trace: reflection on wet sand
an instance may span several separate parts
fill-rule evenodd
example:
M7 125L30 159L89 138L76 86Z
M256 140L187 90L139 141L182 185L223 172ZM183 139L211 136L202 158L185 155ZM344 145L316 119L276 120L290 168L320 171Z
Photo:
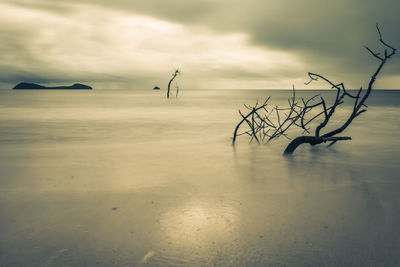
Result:
M216 251L220 250L221 246L232 244L238 239L237 232L239 218L239 214L235 207L229 205L226 201L218 200L191 199L186 203L171 207L171 210L167 210L162 214L160 222L161 240L167 243L166 249L164 246L162 255L186 262L186 264L196 264L196 259L211 264L215 255Z
M161 230L165 235L169 242L176 244L183 247L195 247L200 248L205 244L216 242L232 240L232 235L235 228L237 213L232 207L224 205L221 203L216 203L193 201L184 205L176 207L172 210L163 213L160 224Z

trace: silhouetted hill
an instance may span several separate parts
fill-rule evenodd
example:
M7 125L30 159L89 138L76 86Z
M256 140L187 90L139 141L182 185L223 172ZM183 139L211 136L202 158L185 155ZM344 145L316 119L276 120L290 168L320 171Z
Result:
M21 83L20 83L13 88L14 90L23 89L35 89L39 90L44 89L65 90L90 90L93 88L92 87L82 84L76 83L71 86L64 86L48 87L33 83L27 83L23 82Z

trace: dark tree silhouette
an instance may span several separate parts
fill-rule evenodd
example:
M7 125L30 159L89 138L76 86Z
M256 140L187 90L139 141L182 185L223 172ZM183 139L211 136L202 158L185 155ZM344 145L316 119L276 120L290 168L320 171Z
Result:
M292 96L288 101L289 106L287 108L269 107L268 104L270 97L261 105L257 103L253 106L244 105L249 112L245 115L239 110L242 119L237 125L234 131L232 143L234 146L237 136L246 135L250 136L250 141L254 140L258 143L267 143L272 140L281 136L285 137L291 140L284 151L284 155L292 154L299 145L307 143L311 145L315 145L330 142L329 147L339 141L347 140L351 140L351 137L345 136L336 136L345 130L357 116L367 111L367 106L365 103L370 94L374 84L383 67L387 62L395 53L396 49L383 41L381 32L377 23L376 28L379 35L379 40L384 48L383 54L375 52L369 48L365 47L369 53L380 61L379 65L369 81L367 89L360 88L355 94L350 93L345 87L343 83L335 83L321 75L309 72L308 75L310 80L307 84L320 79L328 84L332 89L336 90L336 96L330 106L321 95L316 95L308 99L297 99L294 86ZM344 103L345 100L351 100L353 106L352 110L341 126L333 130L323 133L321 132L327 126L334 114L337 107ZM306 135L302 135L292 139L288 137L288 130L294 128L300 128ZM320 120L313 131L315 135L311 135L310 123L319 118ZM244 131L238 132L242 126L246 127Z
M170 88L171 84L176 77L180 74L180 71L177 69L172 76L172 77L169 82L168 85L167 94L167 98L171 97L170 96Z

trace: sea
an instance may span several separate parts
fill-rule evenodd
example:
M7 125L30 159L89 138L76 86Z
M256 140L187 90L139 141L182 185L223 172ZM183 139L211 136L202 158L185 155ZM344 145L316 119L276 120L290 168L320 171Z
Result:
M232 146L233 132L241 117L238 111L246 112L245 106L263 102L270 95L270 106L286 107L292 92L288 90L181 90L178 97L167 98L164 90L0 90L0 267L77 266L400 266L400 90L374 90L367 101L368 110L353 121L343 134L353 140L338 142L332 147L301 145L290 157L281 154L291 139L304 133L299 129L292 129L288 134L267 144L257 145L244 135L238 137L236 145ZM345 121L352 107L349 100L338 108L326 130L333 129ZM336 93L331 90L300 90L295 93L299 101L320 93L329 103Z

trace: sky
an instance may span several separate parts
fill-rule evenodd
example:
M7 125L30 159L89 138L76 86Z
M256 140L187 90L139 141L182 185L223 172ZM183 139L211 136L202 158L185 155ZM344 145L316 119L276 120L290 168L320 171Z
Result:
M380 47L375 24L379 24L386 42L400 49L400 0L249 0L243 1L227 0L58 0L0 0L0 88L8 88L22 81L53 85L58 84L85 83L99 89L146 89L158 86L164 89L176 68L182 73L177 81L181 89L291 89L293 84L298 89L326 88L322 82L305 86L308 71L320 73L333 81L342 82L349 88L365 87L379 62L364 49L366 45L378 51ZM377 89L400 89L400 61L397 54L385 67L376 84Z

